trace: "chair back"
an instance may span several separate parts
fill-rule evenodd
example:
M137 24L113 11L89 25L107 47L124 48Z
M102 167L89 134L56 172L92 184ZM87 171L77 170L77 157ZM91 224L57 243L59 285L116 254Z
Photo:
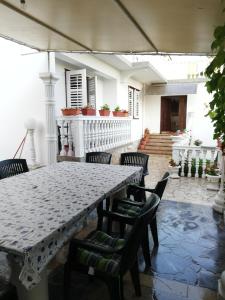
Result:
M125 153L122 153L121 156L120 164L123 165L132 166L136 166L143 167L143 175L141 181L141 185L144 186L144 176L148 175L149 174L148 169L148 163L149 155L143 153L135 152L129 152Z
M88 152L90 153L86 153L86 162L89 163L93 163L106 164L110 164L111 162L111 160L112 154L105 152Z
M161 180L157 183L155 189L154 188L154 193L158 195L161 200L162 197L167 184L168 180L170 174L167 171L163 176Z
M160 201L160 198L155 194L151 194L149 198L151 198L148 205L145 205L141 213L136 219L135 224L133 225L131 230L127 238L125 247L122 255L121 262L121 273L125 273L135 261L137 257L137 253L138 249L141 244L143 237L144 232L147 226L148 223L149 225L149 220L153 219L154 217Z
M0 161L0 179L1 179L24 173L29 171L26 160L24 159L10 159L6 160Z

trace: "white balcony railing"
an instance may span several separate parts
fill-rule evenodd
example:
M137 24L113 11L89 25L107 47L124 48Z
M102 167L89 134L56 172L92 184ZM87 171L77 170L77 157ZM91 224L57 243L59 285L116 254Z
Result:
M131 142L131 119L123 117L122 118L116 117L109 117L87 116L69 116L67 117L59 117L57 120L57 124L59 127L60 132L59 137L61 148L59 151L59 156L74 156L78 158L84 157L86 152L104 151L128 144Z
M221 166L221 152L218 148L214 147L200 146L187 146L173 145L173 158L176 162L181 164L181 176L185 176L185 169L186 167L187 176L191 178L192 174L193 159L195 160L194 165L195 172L194 177L199 177L199 169L201 165L202 171L202 178L206 178L206 169L207 163L208 161L210 165L214 165L216 157L218 158L217 161L217 165L219 169Z

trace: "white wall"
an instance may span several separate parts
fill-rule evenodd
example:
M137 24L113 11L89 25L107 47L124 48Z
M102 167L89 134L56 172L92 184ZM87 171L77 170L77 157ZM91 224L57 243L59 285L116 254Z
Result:
M70 53L72 54L65 53L67 54L57 54L58 59L56 61L56 71L59 81L56 87L56 107L57 115L61 115L60 109L65 106L65 82L64 69L67 68L71 70L76 69L81 69L86 68L93 69L97 75L97 86L96 93L97 97L96 101L96 105L97 111L104 104L108 104L112 112L116 106L119 105L121 109L128 109L128 87L129 85L137 89L142 90L143 85L141 83L129 78L125 80L119 71L111 66L100 60L93 55L85 54L78 54ZM143 133L142 110L142 105L140 108L140 119L134 120L132 122L132 138L135 140L140 139Z
M107 103L107 102L104 97L103 93L104 81L102 78L98 77L97 76L97 80L96 95L96 106L98 110L100 109L103 104Z
M215 145L216 143L213 139L213 127L211 121L209 117L205 117L207 110L204 105L210 102L211 96L208 94L204 83L199 83L197 90L197 94L189 95L187 97L187 129L191 129L192 131L193 140L198 139L202 140L204 145ZM161 95L146 95L144 101L145 101L144 105L145 109L144 118L144 127L149 128L152 133L160 133L160 119L161 99ZM193 113L193 116L190 121L190 113Z
M189 95L188 97L187 106L187 123L192 131L193 140L198 139L202 140L204 145L208 146L215 145L216 145L216 141L213 140L213 126L211 121L209 117L204 117L207 113L207 108L206 110L205 104L208 104L212 96L208 94L206 89L203 83L198 85L197 94L195 95ZM193 117L189 117L191 112L193 112Z
M24 125L25 121L30 118L34 118L38 123L38 127L35 133L35 142L37 153L37 160L40 162L45 163L46 159L46 153L44 135L45 110L44 99L44 86L39 76L39 72L47 72L47 54L43 53L37 53L29 55L23 55L21 53L34 52L34 50L21 46L3 39L0 39L0 63L1 69L0 76L1 89L0 98L0 103L1 107L0 112L0 160L12 158L24 136L26 131ZM24 149L23 157L27 159L29 164L29 143L27 142Z

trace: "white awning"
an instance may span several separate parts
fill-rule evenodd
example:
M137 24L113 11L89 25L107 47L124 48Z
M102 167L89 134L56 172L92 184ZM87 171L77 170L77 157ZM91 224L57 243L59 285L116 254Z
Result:
M79 51L125 53L148 53L152 52L167 53L185 53L206 54L210 53L210 47L213 37L213 32L216 26L224 23L225 15L222 11L222 0L216 0L62 0L25 0L25 8L21 4L21 0L0 0L0 35L42 51Z

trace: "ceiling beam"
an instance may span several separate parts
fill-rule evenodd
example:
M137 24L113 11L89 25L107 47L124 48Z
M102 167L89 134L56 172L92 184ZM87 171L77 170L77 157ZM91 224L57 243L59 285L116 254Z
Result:
M83 44L78 41L67 35L55 28L42 21L28 13L19 9L19 8L4 0L0 0L0 4L1 4L5 6L19 14L42 26L51 31L68 40L78 45L88 51L92 51L93 50Z
M153 42L148 36L140 25L125 6L120 0L114 0L118 5L121 9L126 15L135 26L142 35L146 40L154 49L157 53L159 52L157 48Z

